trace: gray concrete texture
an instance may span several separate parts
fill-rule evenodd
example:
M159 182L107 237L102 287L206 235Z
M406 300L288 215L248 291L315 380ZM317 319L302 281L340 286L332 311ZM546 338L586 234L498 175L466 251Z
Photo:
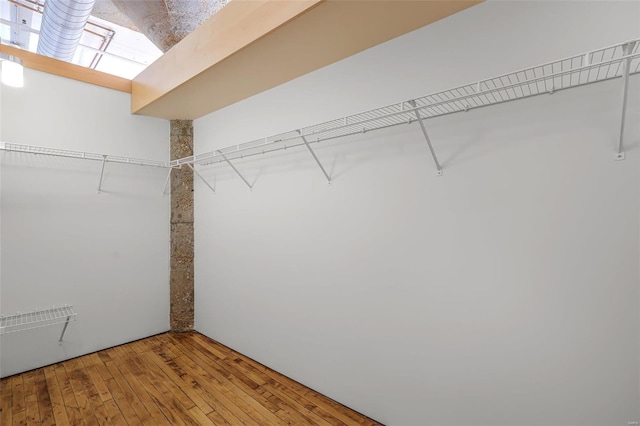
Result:
M177 332L192 331L194 326L194 238L193 215L193 171L187 167L172 170L171 181L171 240L170 263L171 267L170 276L170 326L172 331ZM181 158L193 154L193 122L189 120L172 120L170 127L170 149L171 159Z

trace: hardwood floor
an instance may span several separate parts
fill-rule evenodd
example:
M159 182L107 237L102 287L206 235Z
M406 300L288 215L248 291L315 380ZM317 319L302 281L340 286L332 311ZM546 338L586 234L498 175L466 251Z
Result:
M0 381L1 400L0 424L4 426L25 424L44 425L283 425L376 425L379 424L258 363L196 332L180 334L163 334L9 377Z

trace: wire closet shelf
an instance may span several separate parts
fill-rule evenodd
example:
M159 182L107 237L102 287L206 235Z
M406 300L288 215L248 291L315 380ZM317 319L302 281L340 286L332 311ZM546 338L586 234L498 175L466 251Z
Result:
M42 310L37 310L26 313L18 313L6 316L0 314L0 335L59 324L65 324L61 335L59 341L62 342L63 337L70 321L75 321L77 315L72 306L66 305L59 307L54 307Z
M93 153L52 148L28 145L0 142L0 151L23 153L68 158L94 160L109 163L116 163L165 168L170 168L172 163L165 161L152 160L128 157Z
M171 166L192 165L208 165L252 156L368 132L428 119L554 92L623 77L628 66L629 74L637 74L640 70L640 38L630 41L513 72L379 108L291 131L172 161Z

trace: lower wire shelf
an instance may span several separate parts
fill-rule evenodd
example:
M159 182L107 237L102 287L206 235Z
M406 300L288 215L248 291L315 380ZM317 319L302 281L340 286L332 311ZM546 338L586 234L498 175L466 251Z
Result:
M72 306L65 305L60 307L54 307L47 309L34 311L26 313L18 313L8 316L0 315L0 335L37 328L60 324L65 324L59 339L59 343L61 343L67 328L70 321L75 320L77 315Z

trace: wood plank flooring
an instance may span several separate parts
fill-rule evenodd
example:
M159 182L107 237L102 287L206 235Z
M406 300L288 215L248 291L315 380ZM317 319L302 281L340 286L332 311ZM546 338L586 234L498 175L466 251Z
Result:
M379 425L376 422L196 332L179 334L166 333L2 379L0 383L0 425L242 425Z

